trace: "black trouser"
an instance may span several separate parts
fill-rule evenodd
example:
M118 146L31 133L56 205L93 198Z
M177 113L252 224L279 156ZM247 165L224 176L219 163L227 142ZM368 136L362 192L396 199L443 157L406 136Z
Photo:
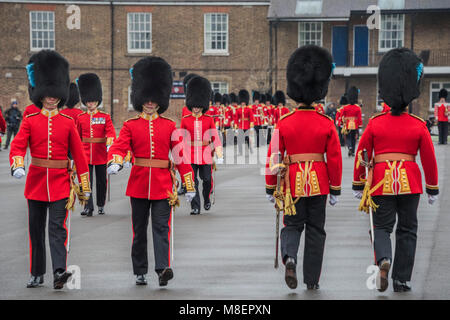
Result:
M91 190L93 190L93 184L94 176L93 172L95 166L95 173L96 179L95 177L96 187L96 202L98 207L104 207L106 198L107 184L107 176L106 163L101 165L89 165L90 182ZM90 211L94 210L93 199L93 192L92 195L89 199L87 205L86 203L85 208L89 209Z
M392 278L401 281L410 281L414 264L417 238L417 229L418 225L417 216L417 210L420 198L420 194L407 194L409 195L387 196L373 196L374 202L379 206L373 215L374 229L374 239L375 255L377 263L384 259L388 259L392 261L392 252L390 235L396 222L396 216L398 216L396 232L396 239L395 258L393 264Z
M259 134L260 130L262 127L263 126L254 126L256 137L256 147L259 148L260 144L260 138Z
M214 182L212 175L212 165L207 164L203 165L191 164L194 174L194 178L195 184L196 194L191 203L191 208L200 210L201 206L201 203L199 191L199 183L198 176L202 181L202 187L203 185L202 191L204 203L210 203L210 195L212 191L212 187Z
M140 199L131 197L132 221L133 236L131 258L132 256L133 271L135 275L147 274L148 268L147 233L148 223L151 209L151 217L153 240L153 244L155 264L155 272L160 271L167 267L170 267L170 247L171 217L172 211L167 199L157 200Z
M242 147L243 141L244 139L250 151L251 148L250 145L250 138L248 134L246 134L248 130L249 129L243 129L245 130L239 129L238 138L238 150L239 154L242 154L243 150Z
M340 144L341 146L345 146L345 135L342 134L341 130L342 128L338 126L336 126L338 132Z
M268 126L267 127L267 145L270 145L272 133L272 129Z
M353 154L355 153L356 139L358 131L359 130L349 130L346 136L347 141L347 145L349 149Z
M449 129L448 122L444 121L440 121L438 122L439 138L439 144L447 144L448 132L448 127Z
M67 202L67 198L53 202L47 202L32 200L28 200L28 204L30 249L30 271L33 276L39 276L46 273L46 259L45 236L45 232L47 216L47 208L49 212L48 231L49 241L53 272L66 270L67 251L66 246L68 239L68 232L66 221L68 217L68 211L65 207Z
M295 205L296 211L296 215L288 216L284 216L284 228L282 228L280 236L281 242L281 253L284 264L289 256L297 262L297 256L302 232L305 228L305 242L303 260L303 275L305 284L318 284L321 272L326 234L324 228L325 224L326 206L327 195L322 195L318 196L301 198Z
M19 128L18 126L8 126L7 129L7 137L4 148L8 148L12 137L13 136L15 137L17 135Z

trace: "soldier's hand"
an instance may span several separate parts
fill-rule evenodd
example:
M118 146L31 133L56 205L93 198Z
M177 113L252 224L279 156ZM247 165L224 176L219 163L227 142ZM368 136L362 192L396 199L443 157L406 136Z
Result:
M118 164L110 164L112 165L108 166L107 170L107 174L112 175L114 175L118 173L118 172L121 168L122 167Z
M332 206L336 205L337 204L339 200L338 201L338 196L330 194L329 204Z
M191 202L195 196L196 193L194 192L186 192L185 195L187 202Z
M218 164L222 165L224 162L224 158L222 157L223 158L218 158L216 162Z
M123 163L125 164L123 166L126 168L130 168L132 166L131 162L127 161Z
M354 197L361 200L363 195L363 192L361 191L353 190L353 193Z
M433 205L438 198L438 196L436 195L429 195L428 193L428 203L431 205Z
M16 179L21 179L24 175L25 177L25 172L24 168L18 168L14 170L12 174Z
M275 203L275 199L273 195L267 194L266 193L266 197L269 202L274 203Z
M91 196L91 192L84 192L84 197L85 195L86 199L89 199Z

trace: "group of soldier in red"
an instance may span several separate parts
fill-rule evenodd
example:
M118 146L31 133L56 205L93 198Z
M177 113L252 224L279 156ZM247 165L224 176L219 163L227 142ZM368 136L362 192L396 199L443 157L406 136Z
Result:
M248 90L240 90L237 96L213 94L210 82L202 76L190 75L185 78L186 105L179 129L174 121L162 115L168 109L173 80L171 67L164 59L157 57L141 58L131 69L131 102L138 115L124 122L117 138L109 115L96 109L102 103L101 82L97 75L91 73L80 75L75 84L70 82L68 61L55 51L44 50L32 55L27 66L30 99L34 102L10 148L11 175L18 179L26 175L24 157L29 146L31 155L25 187L28 208L30 243L30 289L44 283L45 265L45 221L49 210L49 238L55 289L61 289L72 275L67 271L68 219L76 195L85 206L84 215L92 215L93 206L91 198L93 172L96 172L97 204L102 215L106 188L106 174L113 175L132 163L126 194L130 199L133 237L131 253L133 270L137 285L147 285L148 262L147 249L147 227L151 216L155 264L160 286L165 286L173 276L172 264L173 222L174 208L179 205L177 169L194 216L200 213L199 176L203 181L203 197L205 211L211 208L212 176L214 162L223 163L222 130L260 130L274 126L269 140L266 168L266 196L283 214L283 226L280 237L281 258L285 268L285 281L289 288L297 288L297 256L301 234L305 229L305 246L303 266L303 280L309 290L318 290L326 237L325 227L326 204L336 205L341 192L342 170L341 148L335 122L323 113L323 107L315 103L325 98L333 73L332 57L326 49L311 45L297 48L287 63L287 94L297 105L291 112L287 107L283 92L276 92L274 98L253 93L254 104L250 106ZM380 270L378 276L379 290L384 291L388 286L388 275L392 263L394 291L409 291L417 239L417 210L422 187L421 173L415 159L419 151L424 172L429 204L436 202L439 188L436 159L430 135L423 120L406 112L407 105L418 96L424 68L421 60L408 48L390 50L381 60L378 74L380 95L392 109L371 118L356 151L353 181L354 196L361 200L360 207L365 211L369 206L374 212L374 261ZM361 125L361 108L357 105L358 89L352 86L347 93L337 120L353 140ZM397 217L395 261L392 261L390 237ZM73 108L78 102L78 94L88 111L84 112ZM354 155L355 142L351 140L349 147ZM364 170L364 165L370 166L369 175Z

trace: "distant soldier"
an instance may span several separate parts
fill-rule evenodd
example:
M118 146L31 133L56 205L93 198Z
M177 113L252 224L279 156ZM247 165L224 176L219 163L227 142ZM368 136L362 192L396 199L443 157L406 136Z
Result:
M69 63L55 51L43 50L31 56L27 67L31 99L36 106L40 108L40 112L28 115L24 120L18 134L11 145L10 158L11 172L14 177L20 179L25 175L24 158L28 145L32 156L25 186L25 196L28 201L28 217L30 244L30 267L31 277L27 285L29 289L43 284L46 268L45 231L48 211L48 231L54 278L54 289L61 289L70 277L71 273L67 271L67 246L69 239L69 232L67 228L68 211L73 205L75 192L83 200L87 199L90 195L88 166L83 151L83 147L74 122L71 118L59 112L59 108L63 106L68 97L70 80L69 75ZM68 151L72 154L77 170L78 179L82 187L75 185L69 172Z
M82 103L87 106L87 111L78 115L76 122L78 131L83 143L85 153L89 166L91 190L93 188L94 174L95 169L96 193L96 201L98 208L98 214L102 215L105 214L104 208L106 199L107 183L106 167L107 161L107 152L112 144L116 136L115 130L110 115L105 112L98 110L98 106L102 103L102 87L99 77L93 73L87 73L79 76L78 81L78 86ZM92 216L94 210L93 197L91 197L81 213L84 216Z
M133 267L133 272L136 276L136 285L147 285L146 276L148 272L147 239L147 229L151 212L151 225L153 236L153 243L155 262L155 271L158 275L160 286L166 286L169 280L173 278L173 271L171 267L171 245L173 208L178 204L176 188L176 180L175 165L180 173L181 178L186 187L187 192L184 197L190 202L195 194L195 189L192 167L183 161L183 153L176 150L182 146L176 135L177 131L175 122L161 115L169 108L169 102L172 85L172 70L170 66L164 59L157 57L147 57L138 61L131 70L132 81L131 90L131 99L134 109L140 113L135 117L125 121L118 137L108 152L108 174L116 174L122 168L123 160L130 149L134 156L134 164L131 170L127 188L126 195L130 197L133 235L131 256ZM175 163L168 158L171 152Z
M3 115L0 109L0 149L1 147L1 141L2 143L1 137L3 137L6 131L6 122L3 117ZM0 150L1 152L1 148Z
M209 108L205 113L205 114L210 116L213 118L214 122L216 128L219 129L219 119L220 113L219 109L222 102L222 95L218 92L214 92L213 95L212 105Z
M346 138L344 133L343 132L343 126L342 111L345 106L348 105L348 100L345 94L340 98L339 104L340 106L337 111L336 116L336 125L338 130L340 142L341 147L346 145Z
M255 121L254 126L256 137L256 147L259 148L260 144L260 131L262 127L264 121L264 117L262 105L260 104L260 100L261 96L259 92L255 91L254 93L253 91L253 104L251 107L253 112L254 120Z
M80 102L78 87L75 83L71 83L70 85L70 89L69 96L68 100L66 101L65 108L61 110L61 113L65 114L69 116L76 122L78 115L79 115L84 112L83 111L75 106Z
M330 194L329 204L336 205L341 191L342 167L341 150L337 133L333 121L327 116L316 111L312 105L314 101L325 98L332 73L332 57L326 49L317 46L307 45L295 50L288 61L287 70L287 95L298 103L297 109L281 117L274 131L267 158L266 169L266 191L269 201L282 205L284 227L281 231L281 255L285 268L285 281L289 288L294 289L298 286L296 273L297 257L301 234L305 229L305 245L303 265L303 280L309 290L319 289L319 281L322 265L326 234L325 229L326 205L328 194ZM281 186L277 184L280 165L283 169ZM277 159L279 154L283 157L281 165Z
M439 93L439 102L436 104L438 105L437 112L437 116L439 135L439 144L447 144L448 134L448 129L449 125L448 123L449 119L448 118L449 114L448 107L446 104L446 99L448 95L448 93L446 89L441 89Z
M22 119L22 114L20 110L18 109L17 105L17 101L14 100L11 104L11 106L5 113L5 120L7 124L7 136L5 144L4 149L8 149L11 139L17 135Z
M358 104L358 97L359 91L356 87L352 87L347 91L346 95L349 104L343 107L342 112L343 130L346 137L347 144L348 150L348 156L355 156L355 151L356 141L358 134L359 130L362 126L362 115L361 108Z
M420 158L425 175L426 189L429 203L433 205L439 192L438 185L438 171L433 144L425 122L417 116L407 113L407 107L411 101L419 97L421 80L423 76L423 63L409 48L392 49L384 55L379 65L378 74L379 95L391 108L390 112L377 115L371 118L360 140L354 166L353 188L355 196L361 200L360 209L368 212L370 206L373 210L374 240L375 262L380 268L377 281L379 291L385 291L388 286L388 275L393 261L392 276L394 292L411 291L410 281L413 269L416 248L418 221L417 216L420 195L423 191L421 173L415 157L420 151ZM393 260L390 236L393 230L397 218L395 258ZM365 149L370 163L369 175L366 176L363 164Z
M183 78L183 85L185 96L186 94L186 88L188 81L194 77L198 76L198 75L194 73L191 73L187 75ZM186 105L185 104L182 110L182 117L184 117L186 115L190 114L190 112ZM185 192L185 190L182 191L184 192L183 195Z
M239 107L236 111L235 118L235 129L239 129L238 144L238 149L239 155L242 155L243 150L242 148L242 144L244 140L248 147L250 152L253 152L250 144L249 133L246 132L253 129L255 120L254 119L254 115L251 106L249 106L249 94L247 90L244 89L239 91L238 95Z
M278 122L282 117L290 112L288 108L286 106L286 98L284 92L279 90L275 92L275 94L273 98L275 106L274 111L274 125L278 124Z

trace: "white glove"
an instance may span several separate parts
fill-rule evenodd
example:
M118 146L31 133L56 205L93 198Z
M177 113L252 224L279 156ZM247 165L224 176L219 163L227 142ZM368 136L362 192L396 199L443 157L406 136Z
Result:
M239 131L236 129L234 131L235 134L238 134Z
M4 133L0 133L0 137L3 137L4 135Z
M216 163L222 165L224 162L224 158L223 157L221 158L217 158L217 159Z
M363 193L362 191L353 190L353 194L355 198L360 199L362 199Z
M438 199L438 195L429 195L428 193L428 203L431 205L433 205L436 200Z
M120 165L118 164L113 164L109 166L108 166L107 170L107 174L109 175L113 175L117 174L120 169Z
M330 194L329 203L332 207L333 206L337 204L339 200L338 201L338 196Z
M360 127L358 130L359 135L361 136L362 134L362 130Z
M90 198L91 197L91 193L89 192L84 192L84 196L87 198Z
M24 175L25 177L25 170L23 168L19 168L15 170L14 169L13 176L17 179L21 179Z
M127 168L133 167L132 166L131 162L127 161L126 162L125 161L123 165L126 169Z
M192 201L196 194L195 192L186 192L185 195L185 199L186 197L187 202L191 202Z
M274 195L266 194L266 197L269 202L274 203L275 203L275 198L272 196Z
M111 146L112 145L107 145L107 152L109 152L109 150Z

